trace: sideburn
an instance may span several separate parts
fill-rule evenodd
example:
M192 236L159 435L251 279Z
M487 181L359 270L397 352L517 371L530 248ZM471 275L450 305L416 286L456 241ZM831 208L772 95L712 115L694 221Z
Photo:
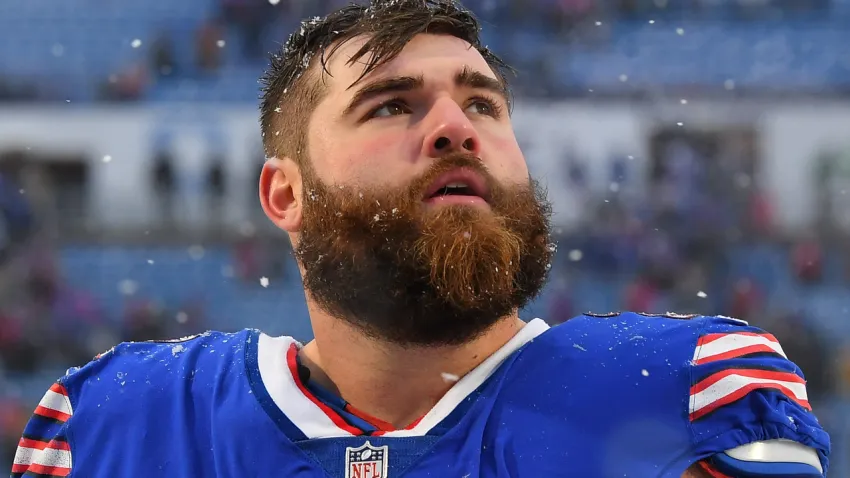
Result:
M305 196L303 210L303 225L295 253L305 272L304 285L311 297L329 313L356 326L371 336L401 344L420 345L440 345L466 343L515 310L524 306L539 293L545 281L552 252L549 242L549 219L552 211L543 191L533 181L527 185L504 187L495 182L477 159L453 155L442 160L412 184L392 191L356 190L346 187L323 184L310 170L304 173ZM423 191L441 174L457 167L468 167L486 177L491 193L489 211L465 206L451 206L425 212L421 200Z

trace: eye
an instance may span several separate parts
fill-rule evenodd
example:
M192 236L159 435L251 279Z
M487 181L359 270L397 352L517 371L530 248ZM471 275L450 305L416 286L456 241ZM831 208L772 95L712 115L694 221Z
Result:
M489 116L496 118L500 117L502 112L501 107L494 99L485 97L475 97L467 107L467 111L471 111L473 114Z
M369 118L377 118L395 116L412 113L410 109L406 104L399 100L395 99L384 103L373 110L366 116Z

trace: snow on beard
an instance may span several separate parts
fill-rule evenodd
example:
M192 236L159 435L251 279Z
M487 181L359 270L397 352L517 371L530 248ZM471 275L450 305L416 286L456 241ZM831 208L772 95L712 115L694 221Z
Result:
M441 158L422 176L402 187L362 189L324 184L309 167L304 167L304 188L303 223L295 253L305 273L304 286L320 306L375 336L401 343L418 344L458 343L469 340L487 329L500 318L523 306L537 294L544 283L552 253L549 242L549 219L551 208L543 193L534 183L507 187L498 183L475 157L458 153ZM490 192L490 209L466 206L441 206L426 211L422 200L428 187L442 174L458 168L468 168L484 178Z

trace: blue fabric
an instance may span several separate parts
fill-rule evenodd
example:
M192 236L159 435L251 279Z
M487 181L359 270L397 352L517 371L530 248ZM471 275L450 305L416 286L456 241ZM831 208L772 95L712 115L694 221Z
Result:
M44 439L67 437L73 457L72 478L160 476L191 478L202 476L346 477L345 457L377 456L386 462L390 478L452 477L597 477L624 476L678 478L690 464L755 440L788 438L816 449L826 470L831 443L812 413L776 389L757 388L697 419L690 412L692 387L717 374L738 368L799 374L799 368L777 354L755 354L704 363L693 361L697 344L707 334L762 333L733 320L715 317L680 318L626 313L603 316L579 316L542 334L511 355L451 416L424 437L368 436L308 439L274 403L262 384L257 363L257 332L209 333L177 343L126 343L61 379L73 408L73 416L58 428L35 416L27 431Z

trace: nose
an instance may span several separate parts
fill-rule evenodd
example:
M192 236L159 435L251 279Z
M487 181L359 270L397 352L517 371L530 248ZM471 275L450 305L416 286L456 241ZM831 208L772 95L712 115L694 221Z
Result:
M424 140L423 148L426 156L434 158L440 157L452 152L460 152L471 153L477 156L480 152L480 139L470 120L459 105L449 98L444 98L432 107L426 124L429 124L429 131Z

